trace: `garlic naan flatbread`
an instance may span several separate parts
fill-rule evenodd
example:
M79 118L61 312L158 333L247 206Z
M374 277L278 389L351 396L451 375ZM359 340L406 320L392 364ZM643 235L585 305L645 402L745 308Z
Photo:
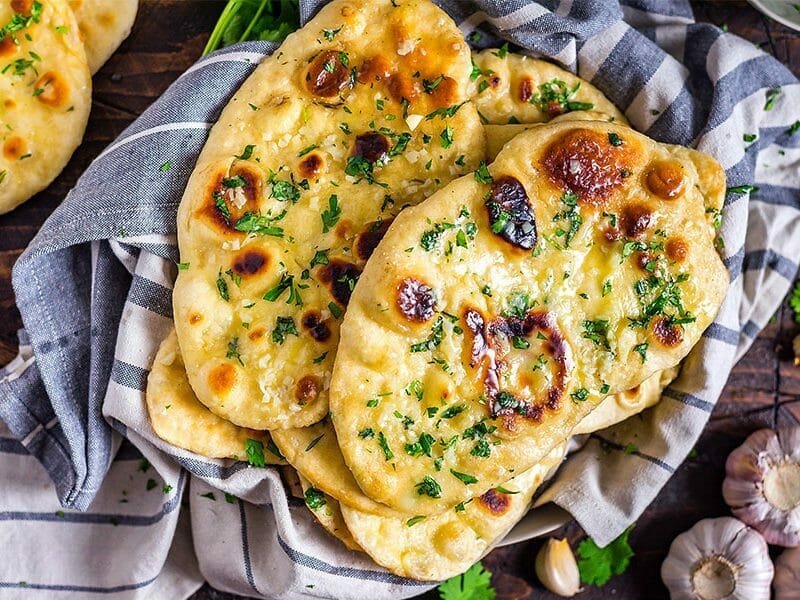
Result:
M677 366L653 374L637 386L606 398L596 408L580 421L573 431L572 435L588 434L604 429L621 422L635 415L656 404L660 401L663 390L674 380L680 370Z
M81 140L87 123L91 102L91 79L83 47L78 37L76 21L65 0L0 0L0 214L7 212L48 186L64 167Z
M246 460L246 444L248 439L261 442L264 447L264 459L267 464L286 464L275 453L268 450L271 441L268 432L249 430L236 426L216 416L198 401L189 384L173 329L160 345L148 378L146 397L147 410L154 430L160 438L176 446L206 457Z
M717 312L728 286L728 274L714 247L715 232L707 212L702 190L717 189L725 174L719 166L692 150L661 145L625 127L593 120L543 125L508 142L493 164L455 182L400 215L377 248L356 287L341 330L341 342L331 385L331 413L345 461L366 496L409 514L433 514L482 493L541 460L606 396L634 387L655 372L675 365L686 355Z
M431 517L387 518L361 512L345 505L341 505L341 511L348 529L358 545L378 563L398 575L424 581L437 581L447 579L464 571L482 557L515 525L528 509L532 496L551 470L559 465L564 455L565 445L554 450L540 463L497 488L490 489L480 496L457 506L455 510Z
M332 535L341 541L348 549L356 551L363 551L361 547L356 543L345 523L339 502L313 486L308 480L300 475L300 480L304 494L304 500L307 506L321 526Z
M215 413L239 425L259 429L299 427L317 422L328 412L328 384L338 341L339 322L365 261L396 213L460 174L473 170L485 153L485 136L473 104L466 102L471 67L469 50L453 20L427 0L334 0L301 30L289 36L276 53L263 61L227 106L202 152L178 211L178 232L181 260L190 266L179 273L173 297L178 337L191 383L200 400Z
M129 35L135 20L138 8L138 0L69 0L69 4L74 13L78 23L80 37L84 45L88 63L92 74L96 73Z
M473 54L474 67L472 72L470 93L479 112L488 124L536 123L549 121L555 117L575 111L595 111L607 114L614 121L627 124L627 120L617 107L590 83L551 63L519 54L504 52L498 49L488 49Z

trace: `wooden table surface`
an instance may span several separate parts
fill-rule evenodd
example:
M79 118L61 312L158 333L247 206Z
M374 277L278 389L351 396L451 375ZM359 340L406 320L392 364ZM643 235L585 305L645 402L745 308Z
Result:
M697 457L686 461L641 518L629 538L636 554L627 573L616 577L601 589L587 588L581 598L599 598L611 595L621 598L667 598L667 593L660 581L659 570L672 539L702 518L729 515L721 495L725 458L752 430L800 422L800 368L792 364L791 339L800 332L785 301L773 321L761 334L745 357L737 364L706 429L697 446ZM17 257L92 159L155 99L174 79L197 59L224 3L220 2L169 0L143 0L132 35L94 78L93 108L85 139L62 175L45 191L10 214L0 217L0 365L16 356L16 331L21 325L10 281L11 269ZM800 35L762 16L744 2L693 2L698 20L728 25L729 29L772 53L800 76ZM492 571L498 599L552 598L537 584L532 563L542 541L531 541L496 550L484 559L484 565ZM193 597L197 600L235 598L206 586ZM573 545L584 536L578 525L570 524L558 534L568 536ZM439 598L434 591L424 597Z

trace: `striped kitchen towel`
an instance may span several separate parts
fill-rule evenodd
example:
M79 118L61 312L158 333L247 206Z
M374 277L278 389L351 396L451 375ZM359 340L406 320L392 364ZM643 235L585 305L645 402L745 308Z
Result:
M198 62L95 160L15 265L13 283L25 328L20 334L20 356L0 372L0 417L9 427L0 431L0 539L6 560L0 561L0 597L85 597L90 591L120 598L172 598L186 596L205 579L217 588L263 598L400 598L422 593L426 586L392 576L361 555L347 551L313 524L311 515L287 495L275 470L224 460L210 460L165 444L153 434L144 407L143 392L155 349L172 324L171 289L176 273L175 213L190 172L209 130L230 96L274 45L250 42L220 51ZM755 185L758 190L732 192L726 197L721 233L732 286L719 315L685 362L681 377L666 390L662 402L641 417L599 433L567 461L542 497L567 509L600 544L609 542L641 514L696 442L733 366L774 312L797 272L800 238L800 85L788 70L752 44L712 26L694 23L688 2L661 0L508 0L440 1L466 34L479 29L481 47L509 41L525 52L549 57L594 83L623 110L635 128L661 141L692 145L715 156L725 167L731 187ZM304 21L312 15L320 2L300 1ZM747 149L744 134L758 135ZM630 443L639 448L633 453L621 451Z

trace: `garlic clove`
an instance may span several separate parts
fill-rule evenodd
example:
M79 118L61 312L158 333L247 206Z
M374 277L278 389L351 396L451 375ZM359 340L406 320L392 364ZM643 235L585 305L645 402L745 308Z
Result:
M742 445L731 453L726 462L726 477L723 483L723 496L735 516L762 533L768 543L791 547L800 545L800 427L793 426L774 431L770 429L762 429L751 434Z
M775 575L773 583L773 587L775 591L775 600L797 600L800 596L800 547L795 547L784 551L778 558L775 563Z
M661 577L668 589L672 600L770 600L770 585L774 569L769 557L767 544L759 533L738 520L730 517L701 520L690 529L676 537L661 568Z
M566 539L557 540L553 538L549 538L539 551L535 560L535 573L544 587L555 594L564 597L571 597L580 591L580 576L576 560L569 544Z

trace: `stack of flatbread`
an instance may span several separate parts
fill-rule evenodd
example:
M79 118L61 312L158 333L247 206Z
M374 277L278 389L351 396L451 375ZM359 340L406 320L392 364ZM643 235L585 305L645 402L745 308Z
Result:
M304 499L323 527L395 574L422 580L441 580L462 571L488 551L523 516L538 485L560 464L569 437L603 428L653 404L716 313L728 286L728 275L715 249L715 223L724 195L724 172L712 158L688 148L660 144L630 129L623 115L596 88L554 65L499 49L473 54L453 21L429 0L334 0L260 65L227 106L199 158L177 214L181 263L174 291L175 331L162 343L149 378L147 402L154 431L164 440L202 455L290 465L299 473Z
M98 70L131 31L139 0L0 0L0 214L8 212L49 185L63 169L82 139L91 106L91 75Z

